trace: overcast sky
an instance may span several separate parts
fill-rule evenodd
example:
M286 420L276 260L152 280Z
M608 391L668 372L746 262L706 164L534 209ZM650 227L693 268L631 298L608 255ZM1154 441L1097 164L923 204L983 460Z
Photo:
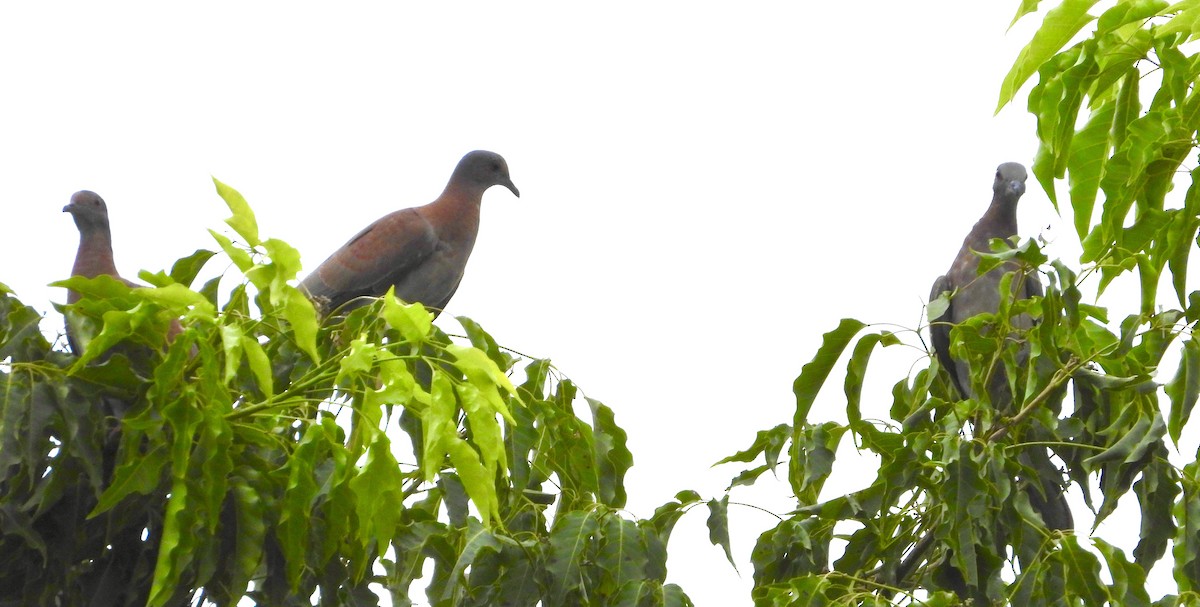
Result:
M45 284L68 276L78 234L62 207L76 189L93 189L109 203L117 265L125 276L161 269L198 248L217 248L205 229L225 230L226 207L213 191L211 175L240 190L256 211L262 236L288 240L311 269L362 227L387 212L428 202L439 194L457 160L470 149L489 149L505 156L521 197L495 187L484 198L481 232L461 287L438 324L457 331L452 315L469 315L511 349L552 360L587 393L613 407L637 462L628 477L629 512L643 518L683 488L716 497L739 468L708 465L751 443L755 431L792 420L791 381L842 316L916 328L933 279L946 270L965 233L987 206L995 165L1008 160L1030 164L1037 145L1023 90L1015 105L993 117L1000 81L1039 20L1033 17L1005 33L1017 3L944 1L839 4L787 2L554 3L229 3L20 4L0 7L0 170L4 244L0 276L26 302L46 312L66 294ZM730 507L740 578L708 542L701 510L682 520L671 542L670 581L681 584L700 607L749 604L752 541L775 520L751 509ZM1019 211L1023 237L1043 235L1073 259L1079 243L1032 181ZM890 348L873 358L864 411L886 418L890 386L923 356L912 349ZM785 482L734 497L786 510L792 505ZM836 378L811 418L844 420ZM834 477L827 493L864 487L874 472L869 467Z

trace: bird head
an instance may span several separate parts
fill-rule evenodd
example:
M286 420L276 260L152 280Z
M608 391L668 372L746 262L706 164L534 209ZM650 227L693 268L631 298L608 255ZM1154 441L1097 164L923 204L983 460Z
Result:
M510 178L507 164L503 157L493 152L479 150L471 152L464 156L457 166L451 178L451 183L459 183L477 188L482 192L494 185L502 185L511 191L515 196L520 197L519 191Z
M1025 167L1019 163L1009 162L1000 165L997 169L993 188L995 195L1010 199L1014 201L1022 196L1025 191L1027 175Z
M68 205L63 207L63 211L71 214L77 226L81 231L93 229L109 229L109 220L105 202L99 195L91 191L83 190L73 194Z

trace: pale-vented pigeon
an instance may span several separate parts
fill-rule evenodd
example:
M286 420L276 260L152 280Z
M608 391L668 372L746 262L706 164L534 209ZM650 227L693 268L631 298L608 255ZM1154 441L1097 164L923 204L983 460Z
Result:
M64 206L63 211L71 214L80 234L80 240L72 270L72 275L93 278L103 275L111 276L134 288L143 286L123 278L118 274L113 257L112 242L108 212L104 200L94 192L83 190L73 194L68 205ZM75 303L81 298L80 294L73 290L68 290L68 303Z
M63 211L71 214L80 234L80 240L71 275L89 278L95 278L102 275L107 275L123 282L130 287L137 288L145 286L121 277L116 269L113 257L112 240L108 212L104 200L97 194L91 191L83 190L73 194L68 205L64 206ZM72 333L72 328L68 322L67 328L67 338L73 352L81 355L80 345ZM177 320L172 320L167 334L168 342L179 334L182 328ZM80 293L69 289L67 299L68 303L76 303L81 297Z
M954 385L964 399L973 395L968 364L952 357L950 351L950 327L979 314L998 312L1001 282L1006 273L1021 270L1020 263L1008 261L982 275L978 275L979 258L976 252L989 252L991 239L1008 239L1018 234L1016 210L1018 201L1025 191L1026 169L1018 163L1006 163L998 166L993 186L993 198L991 204L966 237L948 272L935 281L930 296L931 302L945 292L950 292L949 306L941 317L933 320L930 327L931 341L939 362L950 374ZM1049 529L1069 530L1074 528L1073 516L1063 494L1062 476L1052 463L1046 450L1040 446L1021 449L1019 461L1038 472L1038 486L1028 486L1026 493ZM993 405L1009 415L1012 399L1004 372L1000 369L992 374L988 389ZM1041 296L1043 291L1036 271L1031 270L1023 275L1015 275L1011 282L1015 298ZM1027 329L1033 325L1033 320L1024 314L1010 321L1015 329ZM1027 346L1019 358L1022 363L1028 356Z
M519 191L510 179L507 164L500 155L486 151L473 151L464 156L455 169L442 194L431 203L390 213L371 224L336 251L301 282L300 287L314 302L323 314L346 310L368 303L364 298L381 296L393 285L400 300L423 303L436 315L448 303L460 283L478 231L481 199L485 191L495 185L503 185L519 198Z

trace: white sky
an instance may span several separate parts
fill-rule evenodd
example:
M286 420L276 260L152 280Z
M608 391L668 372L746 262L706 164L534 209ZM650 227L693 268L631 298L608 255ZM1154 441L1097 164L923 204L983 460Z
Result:
M359 229L388 211L432 201L465 151L486 148L505 155L522 198L496 187L485 196L481 233L461 287L439 324L454 332L453 314L473 317L507 347L552 360L588 394L613 407L637 462L627 478L630 513L645 518L682 488L716 497L740 467L708 468L711 463L750 444L755 432L792 419L791 381L841 317L916 327L933 278L942 273L989 200L993 169L1002 161L1030 163L1037 144L1023 98L994 118L999 83L1040 18L1028 19L1006 34L1016 2L859 2L832 10L812 3L618 2L582 7L553 2L357 3L206 3L185 8L157 3L90 4L26 3L0 6L0 198L4 203L0 280L41 311L66 297L45 284L69 275L78 233L61 208L76 189L94 189L109 203L118 268L130 278L141 268L159 270L200 247L217 248L205 228L223 230L227 209L212 189L210 174L240 190L257 212L261 233L296 245L309 270ZM671 542L670 576L702 607L749 603L752 542L774 520L752 509L730 507L740 578L708 542L703 508L682 520ZM864 409L885 418L892 385L918 357L912 350L894 348L875 354ZM1068 251L1078 250L1073 230L1062 228L1043 192L1031 181L1020 211L1023 236L1046 235ZM839 377L833 377L811 418L841 420ZM786 482L733 497L788 510ZM832 478L828 491L861 489L874 475L869 466Z

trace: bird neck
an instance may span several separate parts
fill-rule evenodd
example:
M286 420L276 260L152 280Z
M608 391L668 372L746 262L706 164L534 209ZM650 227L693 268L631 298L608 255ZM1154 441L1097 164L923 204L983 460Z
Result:
M113 256L110 230L102 228L81 230L80 241L73 269L71 274L92 278L101 275L118 276Z
M1017 200L1009 200L1003 196L997 195L976 226L985 226L986 230L979 230L986 250L987 240L994 238L1006 239L1018 234L1016 207Z
M464 186L451 182L439 198L429 205L427 211L428 218L448 236L473 237L478 229L480 208L483 191L476 187Z

